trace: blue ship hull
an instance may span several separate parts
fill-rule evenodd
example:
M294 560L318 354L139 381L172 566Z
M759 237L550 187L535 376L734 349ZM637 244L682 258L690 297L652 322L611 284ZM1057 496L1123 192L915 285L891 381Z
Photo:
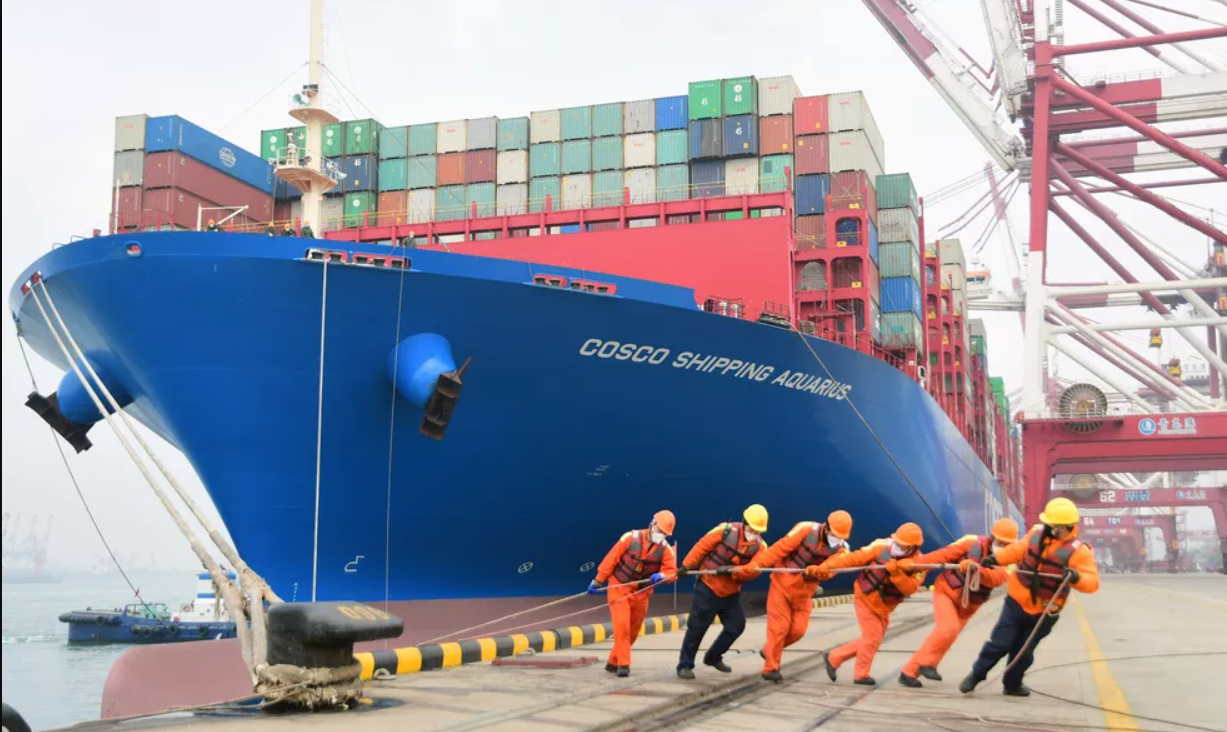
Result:
M319 600L406 601L557 596L582 591L609 546L627 529L645 526L653 512L666 506L678 514L677 544L684 553L703 532L758 502L770 510L769 541L794 525L841 507L854 515L853 544L867 543L910 519L922 525L928 549L986 527L1001 514L1019 518L992 475L929 394L887 363L823 340L806 338L836 381L834 385L796 332L700 311L690 289L527 263L415 250L411 272L338 264L328 265L317 576L313 577L317 422L323 264L304 260L306 249L324 242L236 234L151 233L86 240L53 250L26 271L10 295L21 333L42 357L68 368L32 298L20 286L37 270L84 351L135 399L130 412L185 453L203 481L244 558L286 599L310 599L314 579ZM418 333L436 333L449 340L457 362L472 358L458 406L442 443L418 434L423 413L392 391L387 358L399 340ZM616 297L532 285L533 271L614 282ZM690 365L692 354L755 363L756 369ZM388 254L383 246L350 244L350 251ZM141 245L140 257L125 252L129 242ZM853 401L874 433L853 413Z

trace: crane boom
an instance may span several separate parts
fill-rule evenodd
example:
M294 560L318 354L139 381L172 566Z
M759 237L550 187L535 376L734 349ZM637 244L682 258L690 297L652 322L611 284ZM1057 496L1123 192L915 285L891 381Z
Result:
M1021 107L1022 97L1028 91L1026 55L1016 0L981 0L983 15L992 51L1003 103L1010 118L1015 119Z

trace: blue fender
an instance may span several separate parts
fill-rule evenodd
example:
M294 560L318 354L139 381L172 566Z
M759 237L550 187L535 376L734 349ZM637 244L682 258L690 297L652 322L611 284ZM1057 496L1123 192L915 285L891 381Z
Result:
M430 333L422 333L405 338L389 353L387 363L388 374L400 395L420 409L424 409L434 390L439 376L457 370L449 341L441 335Z

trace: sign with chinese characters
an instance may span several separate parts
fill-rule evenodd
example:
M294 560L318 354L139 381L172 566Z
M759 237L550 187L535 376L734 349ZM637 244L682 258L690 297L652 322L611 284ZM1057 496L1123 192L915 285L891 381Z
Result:
M1158 419L1146 418L1139 421L1138 429L1141 434L1147 436L1157 435L1164 436L1198 435L1196 418L1190 416L1188 417L1175 416L1170 418L1164 417Z
M1177 489L1175 493L1177 500L1206 500L1206 493L1205 489Z

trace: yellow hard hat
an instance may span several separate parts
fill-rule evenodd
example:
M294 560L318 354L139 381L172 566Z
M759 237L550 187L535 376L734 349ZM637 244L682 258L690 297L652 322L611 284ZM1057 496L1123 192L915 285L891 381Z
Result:
M744 511L743 516L746 523L756 532L760 533L766 533L768 526L768 513L764 506L760 504L753 504Z
M1067 498L1061 497L1050 500L1045 507L1044 512L1040 514L1039 518L1042 523L1051 526L1073 525L1079 523L1079 514L1077 508L1073 502Z

